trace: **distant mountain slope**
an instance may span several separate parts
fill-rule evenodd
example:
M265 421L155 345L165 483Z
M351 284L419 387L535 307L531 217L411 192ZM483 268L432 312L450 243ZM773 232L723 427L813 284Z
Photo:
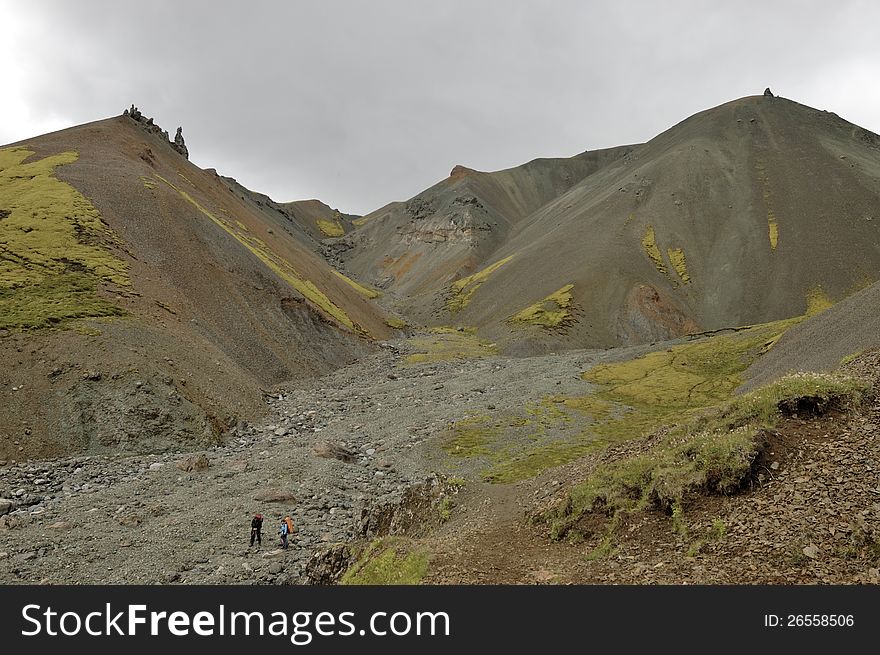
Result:
M788 373L803 371L826 372L837 368L844 359L870 349L880 348L880 282L850 296L841 302L814 316L787 331L773 347L745 372L746 383L741 387L744 392L764 385Z
M504 243L518 222L592 173L631 151L631 146L583 153L569 159L538 159L518 167L491 173L455 166L449 177L404 203L393 203L352 222L357 229L338 245L347 266L361 278L399 295L417 295L450 283L457 277L473 272Z
M431 323L476 326L480 335L511 351L527 353L574 347L604 347L662 340L689 332L763 322L804 313L808 305L836 301L880 277L880 137L835 116L779 97L749 96L694 115L641 146L608 151L605 157L569 174L570 185L549 185L542 194L521 191L535 175L492 174L454 176L419 195L375 225L369 220L346 239L354 247L344 255L349 266L368 282L387 284L402 297L399 302L414 316Z
M285 380L322 374L370 350L370 341L390 334L383 312L304 244L283 216L233 192L228 181L185 160L162 136L124 115L31 139L0 150L0 413L0 459L73 450L152 449L211 439L261 408L260 389Z
M280 203L280 206L292 220L299 224L314 238L318 240L341 237L352 229L352 221L361 217L343 213L316 199Z

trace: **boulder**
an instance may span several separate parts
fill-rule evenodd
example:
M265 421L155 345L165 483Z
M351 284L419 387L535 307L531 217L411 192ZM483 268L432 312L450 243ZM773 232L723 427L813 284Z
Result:
M177 468L185 472L191 472L204 470L210 467L210 463L206 455L201 454L188 457L176 463Z
M353 452L340 444L333 442L320 442L313 446L313 454L319 457L331 459L336 459L347 463L351 463L355 461L355 456Z
M287 491L276 489L268 489L270 490L265 490L255 495L254 499L258 501L274 503L277 502L284 502L293 501L295 498L294 494Z
M763 95L766 97L774 97L774 95L771 91L769 87L767 87L764 91Z
M4 498L0 498L0 516L4 515L10 512L15 508L15 504L12 500Z

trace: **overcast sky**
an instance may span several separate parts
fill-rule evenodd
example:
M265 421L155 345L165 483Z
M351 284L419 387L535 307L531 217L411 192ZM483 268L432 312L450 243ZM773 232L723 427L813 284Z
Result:
M280 201L317 197L346 212L366 213L390 201L406 199L446 176L457 162L483 171L508 167L542 156L569 156L587 149L644 141L695 112L770 87L778 94L836 114L880 133L880 2L623 1L412 0L244 2L196 1L0 0L0 80L0 143L8 143L64 127L116 115L133 102L171 133L181 124L194 163L212 168Z

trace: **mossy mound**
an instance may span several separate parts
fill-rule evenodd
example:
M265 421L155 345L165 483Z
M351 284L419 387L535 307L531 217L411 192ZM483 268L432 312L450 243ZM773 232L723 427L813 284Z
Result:
M123 312L95 295L96 286L102 282L129 287L128 265L109 249L118 239L102 220L97 209L74 187L54 177L55 167L77 161L76 152L66 152L30 162L25 161L35 153L23 148L0 149L0 285L0 302L4 310L0 319L5 327L23 329L57 326L72 318L117 315Z
M536 303L519 312L510 318L509 322L513 324L527 324L549 329L559 328L569 324L575 320L571 313L573 284L568 284Z

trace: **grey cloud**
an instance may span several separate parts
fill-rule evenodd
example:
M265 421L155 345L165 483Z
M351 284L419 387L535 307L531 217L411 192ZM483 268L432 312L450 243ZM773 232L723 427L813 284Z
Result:
M154 2L147 3L34 1L15 9L28 28L19 46L26 77L24 100L37 117L59 115L71 125L114 115L133 101L170 131L182 124L193 159L280 200L317 197L346 211L365 213L392 200L406 198L444 177L456 162L484 170L512 166L536 157L572 155L583 150L645 140L695 112L771 85L784 96L833 111L868 128L880 131L880 98L869 89L880 72L880 49L872 31L880 12L871 2L840 2L832 9L820 2L519 2L446 0L442 2ZM0 135L15 134L15 127L4 126Z

